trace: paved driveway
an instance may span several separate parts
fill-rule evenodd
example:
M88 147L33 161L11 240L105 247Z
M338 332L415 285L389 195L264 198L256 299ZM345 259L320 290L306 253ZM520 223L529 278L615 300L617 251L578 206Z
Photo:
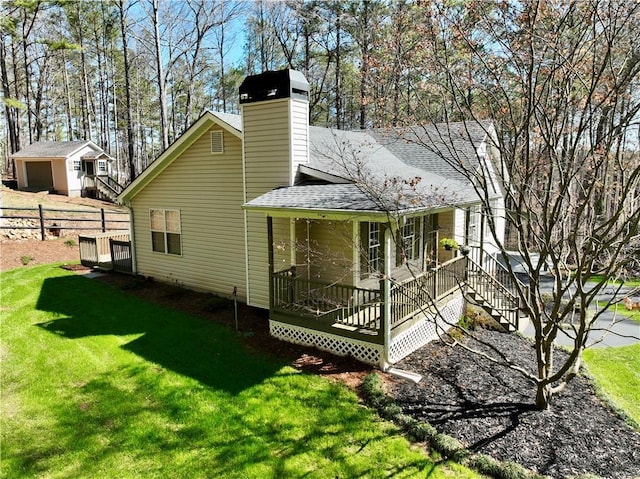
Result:
M615 347L633 344L640 342L640 323L621 314L605 311L598 319L594 325L587 344L596 347ZM607 287L597 296L597 301L607 301L611 299L616 299L620 300L630 293L631 288L623 287L618 291L613 287ZM527 271L517 252L510 252L510 261L513 268L523 281L527 283ZM551 276L541 277L541 291L552 293L554 278ZM573 346L573 341L567 333L561 332L555 342L562 346ZM534 337L534 328L529 324L522 331L523 335ZM635 317L640 320L640 311L634 311ZM592 303L591 307L595 311L597 305Z

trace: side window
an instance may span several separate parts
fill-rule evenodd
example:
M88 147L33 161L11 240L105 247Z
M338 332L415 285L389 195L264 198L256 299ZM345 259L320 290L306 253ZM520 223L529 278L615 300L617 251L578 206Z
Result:
M167 209L150 209L150 219L152 246L152 251L168 254L181 255L181 230L180 211Z
M380 227L379 223L369 222L368 225L368 273L374 273L380 271Z
M420 218L406 218L404 225L400 229L398 233L399 237L399 241L396 247L396 266L399 266L408 261L416 260L420 258L420 251L421 223Z
M361 260L361 277L365 278L381 272L383 267L382 263L383 259L382 241L384 232L382 224L374 222L360 222Z
M467 243L474 245L479 243L480 239L481 206L474 206L469 209L468 219L467 238Z
M73 160L73 171L81 171L81 160Z

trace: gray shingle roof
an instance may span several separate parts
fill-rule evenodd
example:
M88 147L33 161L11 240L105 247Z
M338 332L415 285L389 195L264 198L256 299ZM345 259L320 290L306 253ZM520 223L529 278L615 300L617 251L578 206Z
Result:
M426 171L432 172L444 177L467 183L469 182L460 170L474 168L479 164L475 149L487 138L487 133L491 127L490 122L456 122L458 123L425 125L391 129L376 129L368 132L384 147L408 164Z
M348 184L336 184L332 181L322 184L312 184L308 182L274 190L248 202L245 206L256 208L293 208L315 210L380 211L426 209L472 203L478 198L466 179L442 158L444 149L437 144L432 151L425 147L430 138L436 141L443 132L428 129L348 131L316 127L310 127L310 156L305 173L312 176L314 171L349 180ZM452 135L453 146L456 150L454 157L469 162L476 161L475 144L480 143L485 136L483 128L472 128L469 136L463 127L458 133ZM242 119L240 115L212 113L227 123L242 132Z
M12 155L13 158L64 158L68 157L84 146L91 145L96 148L99 148L89 140L81 140L79 141L64 141L60 142L50 141L43 141L35 142Z
M394 211L429 210L474 202L474 197L448 188L431 185L422 187L422 185L412 186L390 182L381 186L376 184L368 185L351 183L345 184L301 185L279 188L266 193L248 202L245 206L252 208L279 209L293 209L325 211L381 212Z
M369 197L355 184L328 184L324 185L308 185L277 188L245 204L250 207L271 208L286 208L319 210L366 211L377 210L377 204Z

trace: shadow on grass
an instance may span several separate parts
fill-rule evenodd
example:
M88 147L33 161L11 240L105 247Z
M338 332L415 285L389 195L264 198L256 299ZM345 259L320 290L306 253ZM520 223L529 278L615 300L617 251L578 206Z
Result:
M78 276L66 276L46 279L41 290L36 307L40 310L52 312L64 317L38 325L44 329L65 338L72 339L103 335L142 335L121 347L162 367L197 380L203 384L235 394L270 377L284 365L248 353L234 331L220 325L176 311L158 306L127 295L112 287Z
M11 367L1 378L20 385L7 392L20 411L2 428L3 450L3 471L7 477L191 477L299 477L425 477L434 464L419 450L410 450L397 429L378 422L369 410L359 407L352 392L337 384L300 373L274 360L248 353L233 329L146 302L101 282L57 271L50 266L7 275L8 296L19 299L20 305L6 315L13 331Z

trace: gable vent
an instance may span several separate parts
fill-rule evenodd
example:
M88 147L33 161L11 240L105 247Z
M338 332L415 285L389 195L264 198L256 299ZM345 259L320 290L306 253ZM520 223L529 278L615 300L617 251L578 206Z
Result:
M210 139L211 153L215 153L219 154L224 152L223 143L223 131L220 130L216 131L210 131Z

